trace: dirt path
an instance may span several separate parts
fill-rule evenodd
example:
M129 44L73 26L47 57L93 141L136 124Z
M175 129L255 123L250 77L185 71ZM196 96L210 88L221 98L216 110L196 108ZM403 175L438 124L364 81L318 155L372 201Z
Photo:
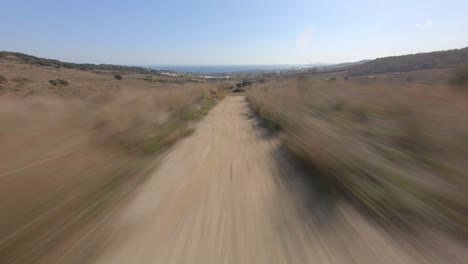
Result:
M119 263L308 263L443 263L432 256L420 254L397 245L378 228L371 224L348 206L335 203L313 191L313 187L307 184L306 178L293 168L284 157L276 139L265 135L257 128L245 101L244 97L228 97L214 108L192 136L179 143L164 159L160 167L135 196L111 222L109 236L95 262L112 264Z

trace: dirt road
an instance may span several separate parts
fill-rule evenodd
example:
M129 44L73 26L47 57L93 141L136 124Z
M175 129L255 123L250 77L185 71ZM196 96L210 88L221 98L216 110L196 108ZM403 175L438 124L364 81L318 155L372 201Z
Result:
M447 263L428 252L421 254L402 243L398 244L376 226L345 203L333 201L325 194L319 194L303 174L292 166L285 157L275 137L266 135L256 125L244 97L228 97L214 108L198 126L194 134L181 142L165 157L158 169L110 223L109 237L104 241L104 245L94 263L217 263L416 263Z

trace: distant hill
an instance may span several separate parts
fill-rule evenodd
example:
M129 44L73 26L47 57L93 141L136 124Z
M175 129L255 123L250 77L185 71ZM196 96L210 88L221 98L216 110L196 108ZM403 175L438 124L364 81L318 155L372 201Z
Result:
M467 48L416 54L379 58L351 68L348 72L349 77L359 76L399 72L405 72L432 69L438 69L454 67L464 64L468 64L468 46Z
M22 63L30 64L34 65L55 67L60 68L60 67L72 69L76 69L85 71L92 70L102 70L111 71L126 72L144 74L157 74L161 72L161 70L158 70L149 68L134 66L115 65L109 64L92 64L84 63L84 64L64 62L58 60L41 58L17 52L0 51L0 58L9 59L14 59Z
M335 64L330 66L331 67L335 68L339 68L353 66L361 65L371 61L372 60L360 60L362 61L351 62Z

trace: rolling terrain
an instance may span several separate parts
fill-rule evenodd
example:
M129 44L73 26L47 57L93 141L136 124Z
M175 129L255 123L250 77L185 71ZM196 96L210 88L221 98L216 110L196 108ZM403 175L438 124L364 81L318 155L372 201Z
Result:
M349 77L344 69L308 74L271 76L257 75L240 75L228 81L207 81L182 75L168 76L138 68L131 68L70 64L33 57L9 55L0 57L0 133L3 139L0 153L0 263L396 263L463 263L468 257L466 250L465 185L467 128L465 124L466 93L446 84L453 74L453 68L433 69Z

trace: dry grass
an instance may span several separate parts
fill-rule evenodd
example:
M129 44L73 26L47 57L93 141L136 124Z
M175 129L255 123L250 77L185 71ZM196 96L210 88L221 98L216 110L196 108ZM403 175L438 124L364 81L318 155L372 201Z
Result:
M52 254L64 240L93 218L113 201L142 180L142 169L148 166L156 154L192 131L191 124L206 113L223 95L213 83L197 84L189 83L177 85L166 84L148 85L145 81L126 77L119 82L111 76L90 73L73 70L60 70L60 74L56 74L56 69L34 68L30 71L11 71L18 68L31 66L15 65L6 73L10 80L33 80L24 83L20 92L7 91L0 98L0 135L2 142L0 149L0 244L0 263L47 263L46 256ZM53 74L55 79L59 77L70 81L70 85L63 88L73 90L61 93L46 88ZM37 91L34 97L27 93L28 89ZM79 87L87 87L82 92Z
M421 85L440 86L444 86L447 84L447 80L452 76L454 69L450 68L444 69L434 69L414 71L406 72L402 72L382 74L372 75L371 77L376 79L370 83L378 83L384 85L391 83L394 85L407 85L404 83L410 83L410 85ZM372 79L368 76L363 76L361 77L354 77L349 79L361 82L368 83Z
M314 81L303 79L257 84L249 93L248 100L253 110L260 115L269 127L281 131L281 137L288 150L307 165L325 188L343 192L360 206L384 223L411 225L419 220L468 236L468 199L467 195L468 179L466 158L468 154L468 124L465 119L468 112L468 97L450 87L426 86L411 84L396 86L382 83L362 85L349 81Z
M156 90L177 89L183 87L187 89L194 87L216 88L226 84L219 81L215 86L213 83L192 79L188 77L169 77L151 76L159 81L146 81L148 75L117 72L124 77L121 81L115 79L116 72L108 71L84 71L72 69L38 66L18 63L14 60L0 59L0 73L7 81L0 83L5 89L0 90L0 95L10 94L14 94L22 97L44 95L52 95L64 98L78 99L85 99L87 100L95 98L100 94L114 93L121 90L138 88ZM58 83L56 86L50 83L50 79ZM64 86L63 79L69 84Z

